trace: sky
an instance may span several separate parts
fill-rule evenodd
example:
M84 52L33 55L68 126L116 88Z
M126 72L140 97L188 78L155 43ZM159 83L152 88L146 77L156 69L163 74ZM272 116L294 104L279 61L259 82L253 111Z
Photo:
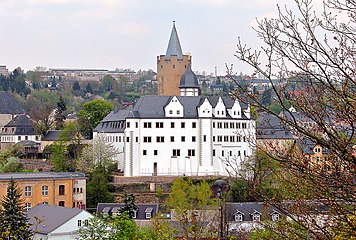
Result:
M115 68L150 69L156 70L156 56L165 54L172 27L172 22L175 21L183 52L192 54L192 70L200 72L213 73L216 66L219 75L224 75L226 71L225 64L234 64L234 71L248 74L250 70L233 56L235 50L238 37L251 46L259 48L260 43L252 27L256 25L256 19L275 16L277 9L277 4L292 4L293 0L151 0L0 0L0 65L6 65L10 71L19 66L27 71L39 66L50 68L89 68L115 70Z

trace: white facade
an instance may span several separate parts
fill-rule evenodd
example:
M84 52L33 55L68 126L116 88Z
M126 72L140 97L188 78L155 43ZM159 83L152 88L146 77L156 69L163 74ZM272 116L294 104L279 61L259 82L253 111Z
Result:
M93 217L95 217L94 216L86 211L83 211L78 214L61 225L60 226L49 233L42 233L40 232L35 234L33 238L35 240L73 240L77 238L78 236L77 232L79 228L85 224L85 221ZM40 224L46 224L46 221L44 221L44 222Z
M255 144L255 120L250 118L248 106L242 109L239 102L228 98L214 97L181 97L146 96L139 100L132 110L123 110L110 113L99 125L94 131L94 137L100 134L105 134L107 142L109 142L121 152L117 158L120 169L124 170L124 176L180 175L195 176L218 175L228 175L231 170L238 168L242 160L252 156Z

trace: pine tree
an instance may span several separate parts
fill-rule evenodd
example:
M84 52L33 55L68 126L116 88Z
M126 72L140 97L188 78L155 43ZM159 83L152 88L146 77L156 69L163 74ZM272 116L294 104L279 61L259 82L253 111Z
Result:
M0 221L1 222L0 227L0 239L14 239L25 240L30 239L33 234L29 228L28 219L25 212L23 199L21 197L21 191L18 187L15 181L12 178L8 185L7 192L6 196L4 198L1 202Z

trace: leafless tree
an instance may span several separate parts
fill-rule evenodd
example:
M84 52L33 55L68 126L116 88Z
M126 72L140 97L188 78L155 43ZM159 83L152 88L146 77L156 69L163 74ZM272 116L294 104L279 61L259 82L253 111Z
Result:
M356 152L356 140L355 136L356 124L356 54L355 41L356 4L355 0L324 0L321 8L315 6L313 0L295 0L295 8L277 6L278 14L276 18L258 20L258 26L255 30L259 39L264 43L258 51L251 48L238 39L237 49L235 56L255 69L255 75L262 75L269 80L276 102L282 107L283 114L275 113L261 103L260 98L250 91L237 91L232 95L242 101L248 101L251 105L259 110L275 116L294 134L296 141L279 154L275 150L266 153L283 165L287 173L282 180L285 194L281 194L280 188L270 201L279 207L281 211L304 227L313 238L328 239L334 239L342 235L345 240L356 234ZM300 149L298 143L306 139L312 141L328 151L328 156L317 164L311 161ZM289 110L290 104L308 120L308 126ZM292 84L296 84L301 88L298 93L286 94ZM286 238L290 235L284 233L293 230L284 228L283 231L274 230ZM332 221L313 218L313 213L323 217L329 216ZM321 211L308 211L315 203ZM293 200L293 204L285 204L287 200ZM233 77L232 68L227 71ZM300 216L305 217L301 221Z

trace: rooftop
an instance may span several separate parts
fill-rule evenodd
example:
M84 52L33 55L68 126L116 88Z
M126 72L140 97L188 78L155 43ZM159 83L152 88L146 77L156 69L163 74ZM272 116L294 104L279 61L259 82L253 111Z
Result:
M171 56L177 56L177 59L182 60L183 58L183 54L180 43L175 25L175 23L173 20L173 26L170 38L167 49L165 57L166 60L170 60L171 58Z
M65 179L70 178L68 179L79 178L85 178L85 174L84 173L74 172L35 172L31 173L6 173L0 174L0 181L8 181L12 179L16 181L17 180L27 180L46 179Z

